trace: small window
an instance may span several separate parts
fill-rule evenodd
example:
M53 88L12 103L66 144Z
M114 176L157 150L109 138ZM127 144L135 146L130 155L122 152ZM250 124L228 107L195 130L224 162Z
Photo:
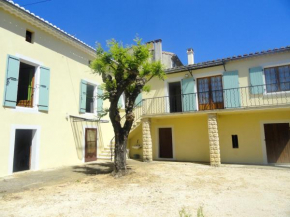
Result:
M238 135L232 135L232 144L233 148L239 148L238 141Z
M94 113L94 107L95 95L94 91L95 93L95 86L93 85L88 84L87 87L87 89L86 94L87 92L86 99L86 113Z
M26 31L26 41L30 43L32 43L32 41L33 33L31 31L27 30Z

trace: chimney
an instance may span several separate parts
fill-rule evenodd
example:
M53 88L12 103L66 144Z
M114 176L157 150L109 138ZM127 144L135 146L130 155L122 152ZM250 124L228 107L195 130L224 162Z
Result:
M157 61L161 61L162 63L162 40L160 39L156 39L158 40L154 40L154 60Z
M187 49L188 61L188 65L194 64L194 52L192 48L188 48L190 49Z

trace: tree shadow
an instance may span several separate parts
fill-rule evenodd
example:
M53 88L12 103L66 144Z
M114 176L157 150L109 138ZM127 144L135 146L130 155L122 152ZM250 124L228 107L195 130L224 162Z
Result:
M72 167L73 171L74 172L78 173L82 173L89 176L97 175L108 174L112 173L114 168L114 163L112 162L108 162L104 163L94 163L78 166L76 166ZM131 170L131 167L127 165L127 169L128 171Z

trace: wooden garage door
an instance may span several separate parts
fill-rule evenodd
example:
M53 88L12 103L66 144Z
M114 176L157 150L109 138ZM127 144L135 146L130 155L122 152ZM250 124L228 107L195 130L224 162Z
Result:
M173 158L173 154L172 137L172 129L170 128L159 128L159 157L162 158Z
M281 123L277 124L264 124L265 137L267 153L268 163L290 163L290 140L289 123Z

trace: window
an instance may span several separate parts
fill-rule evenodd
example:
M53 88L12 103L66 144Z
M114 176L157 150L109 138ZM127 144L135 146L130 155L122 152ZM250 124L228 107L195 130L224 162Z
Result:
M288 91L290 90L290 65L286 65L286 66L273 67L264 69L265 78L266 86L267 93L275 92Z
M35 67L24 63L20 62L19 76L18 80L18 84L17 99L16 104L17 106L26 107L33 107L34 86L35 71Z
M26 31L26 41L30 43L32 43L32 41L33 33L31 31L27 30Z
M86 97L86 113L94 113L94 109L95 105L94 107L95 97L95 88L96 86L89 84L87 84Z
M239 148L238 141L238 135L232 135L232 147L235 148Z

